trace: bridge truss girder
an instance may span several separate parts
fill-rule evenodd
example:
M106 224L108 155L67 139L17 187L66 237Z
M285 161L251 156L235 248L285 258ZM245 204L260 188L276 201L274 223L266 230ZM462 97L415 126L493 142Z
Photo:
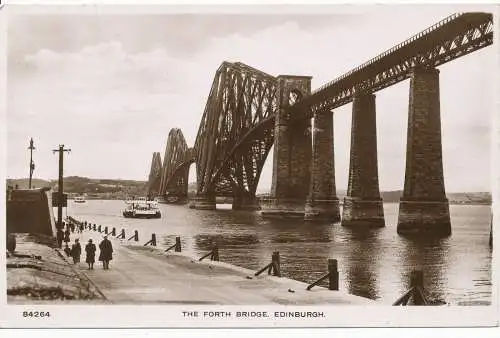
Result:
M247 194L254 195L265 160L273 143L273 123L268 123L274 116L279 106L277 84L276 78L244 64L224 62L217 70L207 102L195 143L195 149L197 161L197 194L215 194L221 196L233 196L239 194Z
M355 91L360 90L370 93L383 89L410 77L412 69L419 67L436 67L487 46L493 43L493 15L488 13L466 13L462 14L455 14L439 22L418 34L352 70L318 89L291 109L301 109L306 114L291 114L295 118L312 118L315 112L327 111L339 107L352 101Z
M188 147L181 130L176 128L170 130L167 143L163 165L163 171L160 186L160 195L164 196L167 195L174 195L180 197L187 196L189 166L186 171L179 171L178 168L185 162L188 151Z
M154 197L158 195L160 191L160 186L162 174L162 167L161 156L159 152L154 152L153 155L151 166L148 183L148 197Z

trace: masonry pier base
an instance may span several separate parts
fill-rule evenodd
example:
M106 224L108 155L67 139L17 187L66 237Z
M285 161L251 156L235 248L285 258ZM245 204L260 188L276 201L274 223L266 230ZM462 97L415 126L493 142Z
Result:
M451 235L451 226L449 210L449 204L447 200L439 201L410 201L401 199L399 209L399 216L397 230L398 234L403 235L433 235L441 237L445 237Z
M303 219L305 214L304 207L305 201L300 199L285 199L269 198L262 201L262 208L261 215L266 217L279 218L292 218Z
M333 199L323 200L308 200L306 204L305 209L304 220L309 221L323 221L340 222L339 201L337 197Z
M235 210L244 210L251 211L260 210L261 208L255 196L236 196L234 197L233 198L232 209Z
M344 199L342 221L342 226L353 227L359 226L376 227L384 227L385 225L383 206L383 200L381 199L368 200L360 198L350 197L345 197Z
M194 209L205 210L215 210L216 208L216 199L214 195L202 195L200 196L196 196L194 199Z

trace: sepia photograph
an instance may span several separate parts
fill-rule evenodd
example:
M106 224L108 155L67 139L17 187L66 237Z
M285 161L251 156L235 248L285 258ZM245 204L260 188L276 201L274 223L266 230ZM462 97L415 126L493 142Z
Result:
M392 325L397 321L352 316L358 306L375 315L381 309L410 316L404 309L423 311L434 320L422 324L440 325L437 314L447 309L493 314L480 322L498 326L497 286L493 273L495 170L495 116L498 112L498 75L497 7L492 5L224 6L95 6L6 6L2 10L6 23L6 139L5 184L6 308L13 307L12 322L23 327L22 318L37 318L33 326L58 326L57 314L71 308L82 309L79 327L107 324L101 317L112 309L127 308L127 315L108 325L119 326L146 306L154 306L155 317L172 310L174 314L162 323L140 318L124 326L242 326L336 326L337 313L351 314L347 325ZM474 326L474 315L463 321L455 317L441 322Z

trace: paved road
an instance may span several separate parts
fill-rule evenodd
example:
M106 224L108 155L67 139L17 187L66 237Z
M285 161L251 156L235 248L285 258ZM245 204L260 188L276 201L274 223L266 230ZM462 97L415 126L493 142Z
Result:
M164 253L158 249L131 245L111 237L114 251L109 270L103 270L101 262L96 262L93 270L87 270L84 247L90 237L97 246L104 236L92 231L86 231L82 234L74 234L72 238L78 237L82 245L82 262L76 267L89 278L109 301L115 303L139 303L206 304L294 304L298 305L315 304L376 304L374 301L336 291L330 291L323 288L315 288L311 291L306 291L306 284L293 280L265 275L255 277L252 271L220 262L200 262L190 257L173 253ZM95 256L98 257L99 249Z

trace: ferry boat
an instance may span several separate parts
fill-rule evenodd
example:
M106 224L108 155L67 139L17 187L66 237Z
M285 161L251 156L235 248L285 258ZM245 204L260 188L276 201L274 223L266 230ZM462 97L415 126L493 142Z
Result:
M74 200L75 203L86 203L86 201L85 196L76 196Z
M127 200L125 202L127 206L123 212L123 216L126 218L161 218L161 213L158 206L158 202L156 201L147 200L146 198L138 198L140 199Z

